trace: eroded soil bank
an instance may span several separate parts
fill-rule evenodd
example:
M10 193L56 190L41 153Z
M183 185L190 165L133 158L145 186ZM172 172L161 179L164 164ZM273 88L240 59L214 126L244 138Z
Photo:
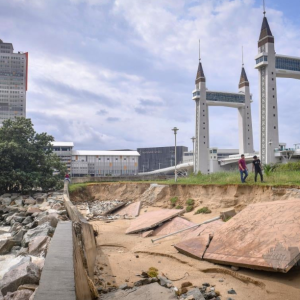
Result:
M143 206L147 205L166 208L171 206L170 199L173 197L178 197L178 201L175 205L185 205L186 200L191 199L195 199L195 206L205 205L212 209L235 207L238 211L252 203L300 198L300 189L294 188L282 188L266 186L230 185L225 186L211 185L160 185L145 183L102 183L100 184L91 184L82 189L76 191L71 194L71 199L73 203L97 200L99 201L110 200L135 201L142 201Z

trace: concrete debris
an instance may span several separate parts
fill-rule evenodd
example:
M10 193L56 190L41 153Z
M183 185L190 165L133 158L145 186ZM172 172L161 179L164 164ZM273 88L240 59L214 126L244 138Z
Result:
M118 216L124 216L137 217L139 215L141 206L141 202L135 202L130 204L128 204L124 207L117 209L118 210L114 213Z
M135 233L148 230L153 228L171 219L184 213L185 211L184 209L180 210L176 209L161 209L163 210L159 210L145 213L132 221L129 228L126 230L126 234Z

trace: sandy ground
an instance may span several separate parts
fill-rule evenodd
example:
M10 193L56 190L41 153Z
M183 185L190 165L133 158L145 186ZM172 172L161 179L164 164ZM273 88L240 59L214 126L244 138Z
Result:
M98 232L97 242L98 246L97 250L98 254L96 264L96 285L100 284L104 287L113 286L118 286L124 283L131 285L141 278L135 275L147 270L151 267L156 267L161 275L162 273L171 280L179 288L182 282L188 281L192 282L195 286L200 286L205 282L215 285L215 289L220 292L222 300L230 297L235 300L253 299L280 300L291 300L300 299L300 269L293 268L287 274L241 269L235 273L228 267L194 259L181 254L172 246L181 240L181 235L176 235L154 243L150 242L152 237L142 238L140 234L129 235L125 235L125 231L129 226L131 221L122 219L107 223L104 221L92 221L91 223ZM193 222L198 223L211 218L218 216L221 209L214 209L212 213L207 215L194 215L193 212L184 214L184 217ZM154 210L160 208L147 207L141 208L141 214ZM237 292L237 295L230 295L226 292L232 288Z

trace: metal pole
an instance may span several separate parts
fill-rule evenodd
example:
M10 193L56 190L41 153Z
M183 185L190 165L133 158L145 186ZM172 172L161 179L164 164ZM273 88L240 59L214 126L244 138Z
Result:
M171 130L174 131L175 139L175 183L177 180L177 172L176 167L177 163L177 159L176 155L177 157L176 144L176 139L177 131L180 130L176 127L175 127Z
M192 139L193 145L193 159L194 169L195 167L195 146L194 148L195 140L197 138L193 137L190 139Z
M154 242L165 238L176 234L193 228L198 227L205 224L221 219L221 217L216 217L212 219L207 220L202 223L198 224L192 226L175 232L164 236L156 239L151 239L152 243L154 243Z
M177 153L176 149L177 151L176 146L176 132L175 135L175 183L177 180L177 172L176 168L177 164Z

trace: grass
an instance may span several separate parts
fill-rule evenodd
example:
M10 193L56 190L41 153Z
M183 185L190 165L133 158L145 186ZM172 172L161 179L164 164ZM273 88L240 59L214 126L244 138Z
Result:
M214 184L217 185L242 184L240 178L240 172L219 172L206 175L199 174L197 175L191 174L190 176L183 178L178 178L177 183L173 180L165 181L160 183L169 184L187 184L210 185ZM300 171L289 171L278 169L276 171L269 173L269 176L264 176L265 182L261 184L259 174L257 180L258 180L257 184L254 180L254 173L250 172L246 180L248 186L249 185L275 186L300 186Z
M161 184L170 184L213 185L245 185L241 183L240 179L240 175L238 171L232 172L222 172L214 173L207 175L198 174L198 175L191 174L190 176L183 178L178 178L177 183L173 180L166 180L158 181L160 180L146 181L134 181L134 183L148 183L153 182ZM254 173L250 172L248 177L246 185L275 186L283 186L292 187L290 186L300 187L300 170L297 165L291 163L283 164L276 168L275 172L270 172L268 176L264 176L265 182L261 184L259 174L258 177L258 181L256 184L254 181ZM108 182L88 182L84 183L73 184L69 185L69 192L71 193L79 189L85 189L87 185L104 184Z
M157 277L158 275L158 269L154 267L150 267L147 273L149 277Z
M186 201L186 205L190 206L194 206L195 202L194 199L189 199Z
M170 200L172 206L175 206L178 200L178 197L172 197Z
M181 205L179 205L174 208L176 209L183 209L183 206Z
M196 214L207 214L211 213L211 210L207 207L202 207L202 208L197 210L195 213Z
M194 208L194 206L190 205L186 207L186 212L191 212Z

